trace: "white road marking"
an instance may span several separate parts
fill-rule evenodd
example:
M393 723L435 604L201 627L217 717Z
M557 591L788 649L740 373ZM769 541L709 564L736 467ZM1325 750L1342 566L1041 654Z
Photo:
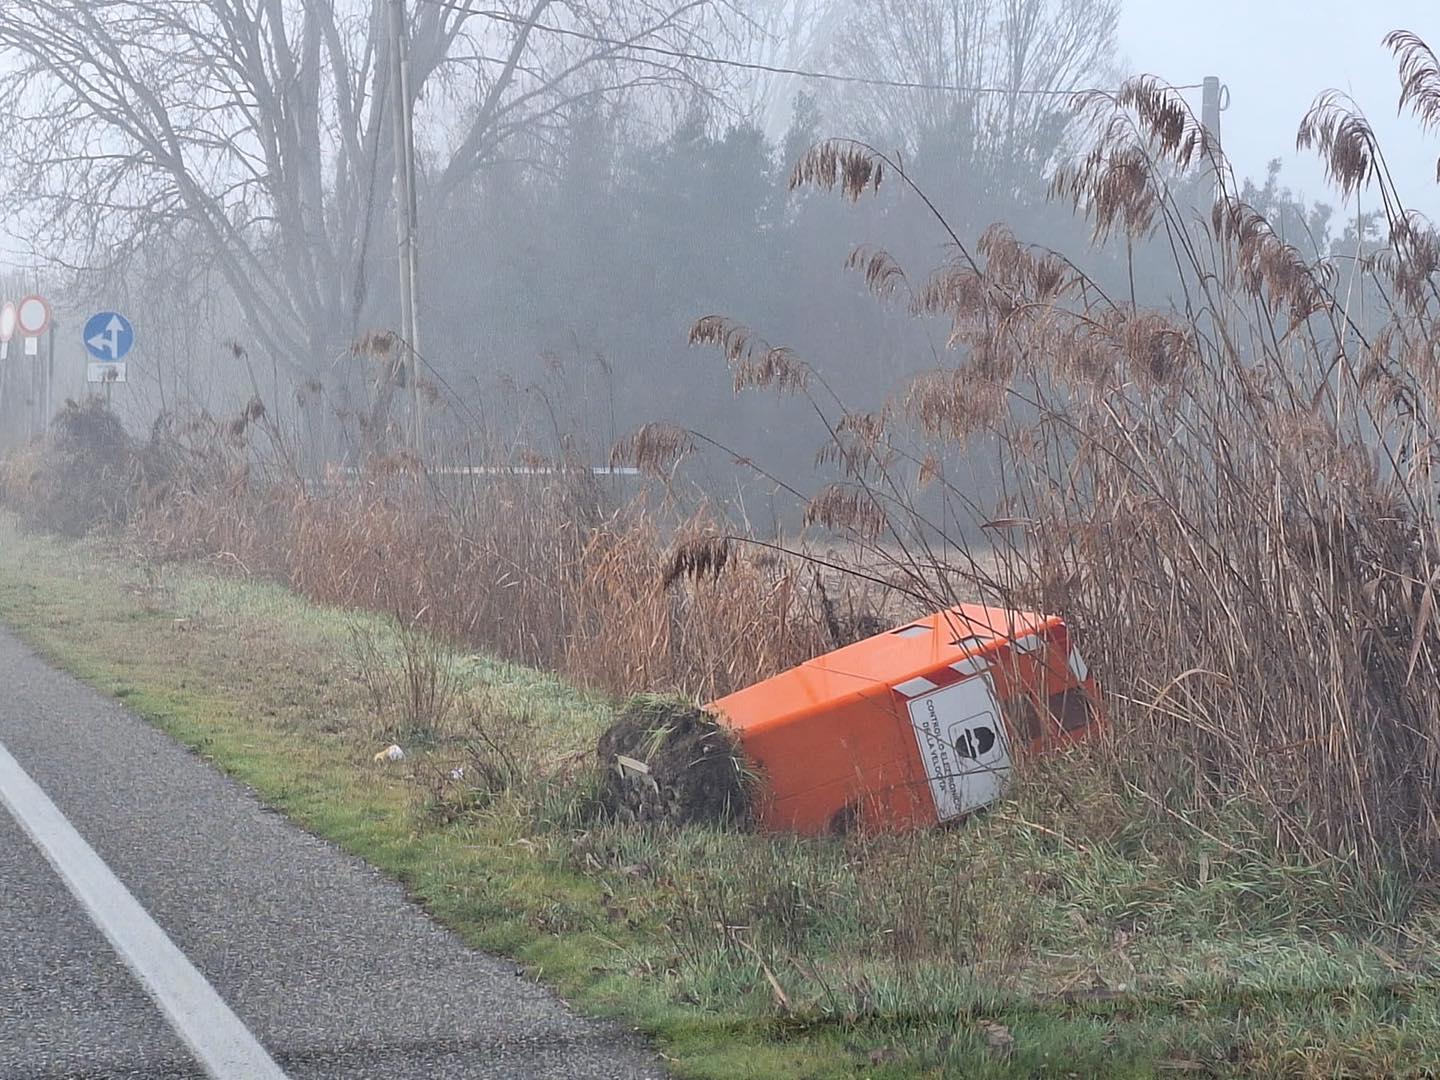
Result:
M207 981L0 742L0 800L49 861L209 1075L217 1080L286 1080L285 1074Z

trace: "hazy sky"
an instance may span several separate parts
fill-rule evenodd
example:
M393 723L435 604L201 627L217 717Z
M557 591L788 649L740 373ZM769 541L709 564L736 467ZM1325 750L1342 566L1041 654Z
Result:
M1436 157L1440 155L1440 136L1422 134L1413 118L1396 116L1398 81L1394 60L1380 40L1391 29L1413 29L1440 50L1440 0L1122 0L1120 31L1121 65L1126 72L1156 74L1176 84L1196 82L1214 73L1230 88L1230 108L1222 115L1222 138L1238 173L1262 180L1268 159L1283 158L1282 182L1311 199L1338 203L1313 152L1296 154L1293 137L1300 120L1318 92L1334 87L1352 93L1377 130L1407 204L1440 219L1440 189L1435 182ZM0 222L0 262L11 245L4 222ZM1189 94L1198 112L1199 90Z
M1221 117L1222 142L1238 173L1263 179L1268 159L1283 157L1282 183L1313 199L1338 204L1313 151L1295 152L1295 132L1316 94L1333 87L1351 93L1376 129L1406 204L1440 218L1440 191L1435 182L1436 157L1440 154L1440 136L1423 134L1410 116L1396 117L1399 83L1394 59L1381 40L1392 29L1413 30L1440 51L1440 0L1124 0L1119 33L1123 66L1131 72L1156 74L1174 83L1199 82L1206 75L1217 75L1230 89L1230 108ZM1193 92L1194 107L1199 110L1199 91Z

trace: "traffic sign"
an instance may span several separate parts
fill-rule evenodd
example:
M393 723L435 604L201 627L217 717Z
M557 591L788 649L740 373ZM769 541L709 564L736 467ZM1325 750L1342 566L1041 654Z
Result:
M132 324L123 316L111 310L94 314L85 324L83 336L87 351L94 361L112 364L122 362L133 346L135 337Z
M15 319L22 334L37 337L43 334L50 325L51 317L51 306L45 298L37 295L29 295L22 299L16 308Z
M13 302L6 301L0 307L0 342L8 342L13 337L17 323L17 311Z

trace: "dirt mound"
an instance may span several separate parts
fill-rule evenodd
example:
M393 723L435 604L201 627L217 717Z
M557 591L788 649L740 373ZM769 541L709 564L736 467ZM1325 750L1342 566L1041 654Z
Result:
M619 820L681 824L726 822L749 825L755 777L732 732L720 725L712 716L685 702L643 695L631 700L617 721L601 736L596 753L605 771L604 806Z

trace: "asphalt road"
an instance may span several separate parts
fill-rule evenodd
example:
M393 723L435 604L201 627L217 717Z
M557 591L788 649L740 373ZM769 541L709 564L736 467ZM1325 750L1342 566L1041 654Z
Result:
M265 809L253 795L111 701L46 666L6 632L0 631L0 741L290 1078L295 1080L506 1077L631 1078L663 1076L656 1057L638 1038L613 1025L579 1018L549 992L518 976L514 965L468 949L430 919L383 876ZM47 859L0 803L0 1079L201 1077L207 1073Z

